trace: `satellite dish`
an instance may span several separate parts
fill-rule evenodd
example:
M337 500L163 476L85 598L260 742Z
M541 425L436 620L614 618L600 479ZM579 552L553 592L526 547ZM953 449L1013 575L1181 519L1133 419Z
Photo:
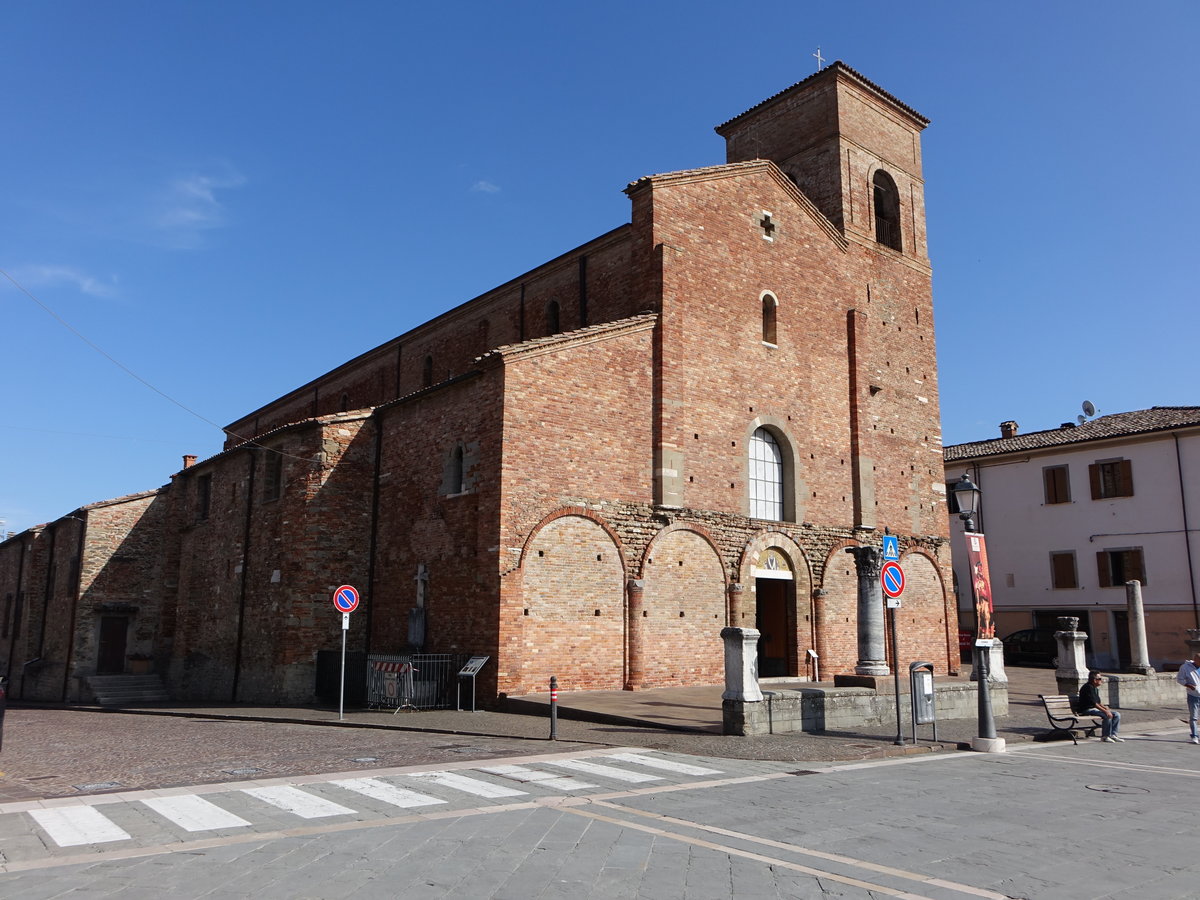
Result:
M1081 415L1077 417L1077 423L1081 426L1087 422L1087 418Z
M1088 418L1096 415L1096 408L1092 402L1085 400L1082 405L1083 412Z

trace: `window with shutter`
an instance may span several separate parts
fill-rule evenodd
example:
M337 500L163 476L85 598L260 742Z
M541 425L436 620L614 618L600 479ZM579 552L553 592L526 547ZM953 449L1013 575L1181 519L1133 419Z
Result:
M1089 478L1093 500L1133 496L1132 464L1129 459L1101 460L1089 465Z
M1099 587L1123 587L1127 581L1137 580L1143 584L1147 583L1142 547L1098 551L1096 556Z
M1052 552L1050 557L1052 580L1052 589L1074 589L1078 587L1075 556L1074 551Z
M1043 468L1045 504L1057 504L1070 502L1069 470L1066 465Z

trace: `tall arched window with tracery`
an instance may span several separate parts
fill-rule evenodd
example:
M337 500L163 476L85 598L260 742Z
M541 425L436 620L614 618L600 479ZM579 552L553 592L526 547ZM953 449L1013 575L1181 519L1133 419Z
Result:
M749 446L749 485L750 517L779 521L784 519L784 459L778 440L768 429L760 427L753 432Z
M899 194L895 182L887 172L881 169L876 171L873 180L873 189L876 242L898 251L902 251L902 240L900 222Z

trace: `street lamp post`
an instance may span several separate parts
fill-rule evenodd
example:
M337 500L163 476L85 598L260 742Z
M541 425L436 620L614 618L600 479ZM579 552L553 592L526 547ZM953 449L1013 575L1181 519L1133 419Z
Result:
M981 492L965 473L953 488L960 515L964 522L964 538L967 543L969 560L977 552L982 562L970 566L971 593L977 621L974 659L977 682L977 695L978 735L972 743L973 749L988 752L1003 752L1005 741L997 737L990 693L990 655L994 638L991 612L990 585L987 577L983 533L976 530L975 521Z

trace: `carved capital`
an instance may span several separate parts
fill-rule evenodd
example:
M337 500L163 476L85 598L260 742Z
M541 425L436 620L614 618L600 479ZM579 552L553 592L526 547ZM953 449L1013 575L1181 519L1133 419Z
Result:
M847 547L844 551L854 556L857 574L859 578L876 578L880 577L883 560L882 549L868 546Z

